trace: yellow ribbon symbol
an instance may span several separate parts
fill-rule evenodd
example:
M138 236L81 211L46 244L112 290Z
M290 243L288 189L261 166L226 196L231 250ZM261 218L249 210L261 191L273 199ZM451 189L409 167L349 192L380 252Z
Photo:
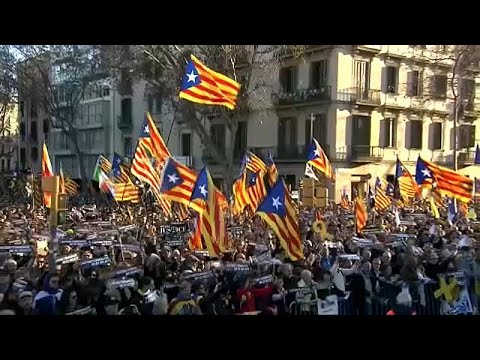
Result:
M313 223L312 228L315 233L319 233L321 235L322 239L323 240L327 240L331 238L332 237L327 231L327 227L324 221L322 220L318 220Z
M457 283L456 279L452 279L448 285L445 279L445 277L441 277L439 280L440 288L434 292L435 299L436 298L438 298L444 295L447 302L451 303L458 298L459 291L458 291L457 287L458 283Z

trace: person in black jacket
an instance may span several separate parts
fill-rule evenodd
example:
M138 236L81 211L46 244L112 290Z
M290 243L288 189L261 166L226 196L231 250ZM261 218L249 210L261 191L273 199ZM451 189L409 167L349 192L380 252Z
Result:
M132 295L129 301L129 305L135 305L139 312L143 315L152 315L153 307L154 303L156 299L156 294L154 290L154 282L152 278L144 276L139 280L138 289Z

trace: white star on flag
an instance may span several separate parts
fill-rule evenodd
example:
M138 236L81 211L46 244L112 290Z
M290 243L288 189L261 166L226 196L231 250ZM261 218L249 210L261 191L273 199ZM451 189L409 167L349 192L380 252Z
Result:
M280 206L283 204L279 201L279 197L275 197L275 198L272 197L273 204L272 206L276 208L277 211L279 207Z
M199 187L201 193L203 197L206 197L208 193L207 189L206 189L205 185L203 185Z
M187 74L188 80L188 82L194 82L196 81L196 77L197 77L199 76L195 74L193 70L192 71L190 74Z
M167 175L169 182L174 183L176 183L177 179L178 180L180 179L175 175L177 174L171 174Z
M317 147L314 151L314 155L316 156L320 156L320 154L318 149Z
M431 177L431 174L429 170L425 168L426 169L421 170L421 171L425 177Z
M148 125L145 125L144 129L144 133L149 134L149 129Z

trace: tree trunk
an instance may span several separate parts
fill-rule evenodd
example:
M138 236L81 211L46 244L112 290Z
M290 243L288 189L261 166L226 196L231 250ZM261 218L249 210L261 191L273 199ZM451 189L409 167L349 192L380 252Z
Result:
M225 191L228 199L230 197L233 183L234 179L233 174L234 158L235 142L236 134L238 127L238 119L232 116L231 122L231 126L229 129L229 139L228 144L226 148L226 158L227 160L225 166Z
M77 158L80 173L81 181L81 192L84 193L87 191L88 185L88 176L86 172L84 160L81 149L79 147L77 139L74 139L73 136L69 136L72 142L76 158Z

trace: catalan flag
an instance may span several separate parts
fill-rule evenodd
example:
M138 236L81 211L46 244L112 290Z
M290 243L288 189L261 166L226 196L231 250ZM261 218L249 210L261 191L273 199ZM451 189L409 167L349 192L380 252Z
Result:
M131 182L125 183L113 183L110 188L115 201L120 202L125 202L129 201L133 203L139 203L141 200L141 190Z
M356 201L355 211L356 223L356 232L360 234L365 227L367 223L368 216L366 207L364 202L362 198L357 196Z
M297 261L304 258L297 216L295 212L295 207L283 180L280 177L270 190L264 200L257 209L257 213L270 227L275 233L279 240L282 247L288 256L293 261Z
M171 201L175 201L179 203L184 204L190 207L194 210L200 213L202 209L197 204L190 201L194 187L195 182L193 182L191 177L192 171L175 160L170 156L166 161L162 170L161 177L161 182L160 192L165 198Z
M340 206L344 209L350 209L350 203L348 199L348 194L347 196L346 191L344 188L342 191L341 197L341 201Z
M474 161L474 165L480 165L480 147L477 143L476 147Z
M258 206L263 200L265 197L267 192L265 186L264 179L261 172L254 173L248 170L247 171L247 182L246 186L247 186L246 190L248 198L248 203L253 212L255 212Z
M211 256L216 257L221 253L220 243L225 242L226 232L224 225L224 218L223 211L217 200L216 189L208 171L205 166L198 176L191 197L191 203L196 205L200 209L199 214L201 218L200 224L201 226L201 233Z
M201 220L202 218L203 217L198 214L197 215L194 224L194 230L191 234L190 241L189 239L188 246L190 250L190 251L197 250L201 250L203 249L202 240L202 236L201 232L202 226Z
M268 181L270 187L274 185L276 182L279 176L277 168L272 155L270 154L272 153L268 153L266 165L267 165L267 169Z
M196 103L208 105L219 105L224 106L231 110L235 109L238 94L240 90L241 85L232 79L224 75L210 69L203 64L193 55L191 55L191 61L187 64L186 73L182 81L179 97Z
M405 198L407 199L416 197L419 193L419 189L417 184L408 170L397 157L395 176L394 187L394 198L397 199Z
M245 184L247 175L245 171L238 180L236 180L233 185L233 208L232 210L235 215L240 215L249 204L248 200L248 196L245 190Z
M42 159L42 179L46 177L50 177L54 176L54 175L49 155L47 147L45 143L43 144ZM44 192L44 200L43 198L44 205L48 208L50 208L51 204L51 193Z
M66 193L65 182L65 178L64 176L62 163L60 163L60 171L59 169L60 177L60 189L59 189L61 193Z
M163 164L166 158L171 156L171 155L167 147L150 114L146 112L140 135L140 140L145 148L148 150L149 154L159 162Z
M242 172L246 169L251 171L254 172L260 172L264 174L267 173L267 166L263 160L251 151L247 151L242 160L241 168L241 172Z
M416 180L419 185L427 184L431 184L435 183L438 191L444 196L454 198L464 202L470 202L472 196L473 186L473 181L467 177L460 174L450 169L435 164L422 159L419 156L416 166Z
M311 166L315 170L319 171L322 174L328 179L335 181L335 176L331 164L322 148L318 142L314 137L313 140L309 147L307 154L307 164Z
M458 207L458 211L464 216L466 216L468 214L469 204L464 202L459 202Z
M127 183L131 182L129 175L129 171L123 164L124 160L120 155L115 152L113 156L111 169L113 177L114 182L121 183Z
M387 209L391 204L392 200L387 196L386 191L383 187L380 178L377 177L375 185L375 198L374 205L375 209L379 211L383 211Z
M109 160L104 157L103 155L99 155L97 159L96 165L94 170L93 179L94 181L99 182L100 171L102 171L106 174L110 173L112 166L112 165Z
M65 188L66 193L71 196L76 194L78 191L78 184L72 179L67 175L64 180Z
M183 204L174 202L173 204L172 202L172 210L178 219L178 221L182 221L187 220L190 214L187 206Z

